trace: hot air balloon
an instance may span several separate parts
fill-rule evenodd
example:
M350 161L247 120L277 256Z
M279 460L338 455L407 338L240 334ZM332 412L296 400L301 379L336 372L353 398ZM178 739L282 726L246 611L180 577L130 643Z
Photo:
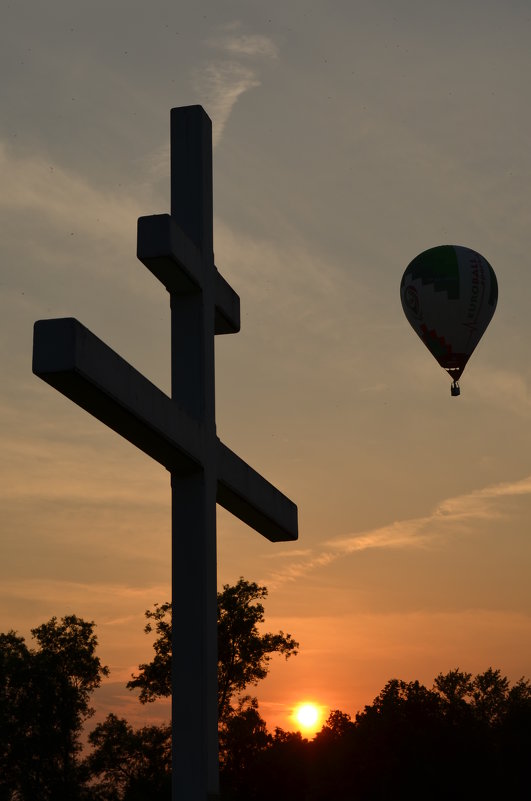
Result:
M459 380L470 357L487 327L496 309L498 294L497 280L493 269L483 256L471 249L461 246L444 245L432 248L421 253L408 265L401 280L400 293L403 310L409 323L441 366L447 371L452 379L451 396L460 395Z

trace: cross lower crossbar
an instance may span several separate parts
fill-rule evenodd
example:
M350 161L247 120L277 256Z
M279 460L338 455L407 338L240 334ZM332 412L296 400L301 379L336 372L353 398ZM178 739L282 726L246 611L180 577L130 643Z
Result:
M108 346L74 318L36 321L34 328L33 372L38 376L167 468L173 474L183 475L202 469L203 443L201 425L184 412L166 395ZM272 542L297 540L297 506L226 446L218 440L218 471L217 502Z

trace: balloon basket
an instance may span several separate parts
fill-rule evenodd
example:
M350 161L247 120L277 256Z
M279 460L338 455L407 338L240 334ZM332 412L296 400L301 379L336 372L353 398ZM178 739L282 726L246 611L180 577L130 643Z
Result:
M455 397L460 395L460 389L459 384L457 381L453 381L453 382L451 386L451 397Z

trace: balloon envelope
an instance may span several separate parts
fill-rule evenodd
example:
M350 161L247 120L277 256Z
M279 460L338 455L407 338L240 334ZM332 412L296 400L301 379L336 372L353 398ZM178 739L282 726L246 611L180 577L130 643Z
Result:
M438 362L456 382L460 378L467 362L492 318L497 304L498 290L496 276L490 264L478 253L466 247L447 245L429 249L416 257L407 267L401 280L400 293L403 310L410 324Z

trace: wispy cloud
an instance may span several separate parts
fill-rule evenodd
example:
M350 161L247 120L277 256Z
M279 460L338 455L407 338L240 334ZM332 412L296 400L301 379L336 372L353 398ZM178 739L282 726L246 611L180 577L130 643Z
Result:
M344 556L371 549L387 549L426 548L443 534L447 533L450 526L455 530L457 524L474 521L489 520L502 516L502 510L495 508L495 502L505 498L531 495L531 475L520 480L493 485L465 494L444 500L435 507L431 514L421 517L394 522L382 527L326 541L322 550L315 550L309 553L307 549L300 554L301 558L272 573L267 579L268 587L275 589L288 582L294 581L313 571L326 567Z
M208 40L208 43L211 47L220 49L230 54L241 56L256 57L264 57L272 59L278 58L278 47L270 37L258 34L248 34L241 31L241 25L238 21L233 23L226 25L218 35Z
M213 121L213 146L217 145L221 138L226 124L234 106L241 95L260 84L255 71L251 68L234 61L222 61L218 63L211 63L205 66L196 76L196 88Z
M39 155L20 157L10 152L4 143L0 142L0 177L4 186L9 186L9 192L0 193L0 207L10 213L30 211L58 224L70 225L75 232L89 232L93 237L95 231L100 231L110 240L117 235L125 236L129 234L129 228L137 213L137 206L125 193L111 195L93 186L83 177L47 160Z
M278 48L272 39L264 35L243 33L239 21L225 26L205 43L210 50L216 51L220 55L215 59L210 59L200 68L196 69L193 79L194 89L198 97L198 102L204 105L213 123L213 147L219 144L229 117L239 98L245 93L261 85L259 75L258 62L266 60L272 61L277 59L279 54ZM169 168L169 147L166 140L159 148L143 160L143 166L149 180L156 181L167 175Z
M126 584L100 582L79 582L41 578L20 578L12 579L4 578L0 587L0 597L19 600L36 599L43 605L61 604L66 606L82 598L85 606L108 607L110 597L115 603L111 617L107 611L98 618L102 626L112 626L130 619L129 613L117 617L117 611L123 612L132 606L153 604L155 600L165 599L169 588L163 584L146 587L137 587Z
M488 501L495 501L502 498L522 496L531 494L531 475L520 480L512 482L505 482L483 488L467 494L444 500L437 507L429 520L433 519L454 521L458 520L492 518L496 515L500 516L501 512L494 509Z
M257 61L265 59L274 60L278 58L278 49L274 41L265 35L244 33L238 21L225 26L214 36L208 39L206 43L209 48L220 53L220 57L211 60L195 73L195 88L213 121L213 141L214 147L219 143L230 115L238 99L246 92L260 85Z

